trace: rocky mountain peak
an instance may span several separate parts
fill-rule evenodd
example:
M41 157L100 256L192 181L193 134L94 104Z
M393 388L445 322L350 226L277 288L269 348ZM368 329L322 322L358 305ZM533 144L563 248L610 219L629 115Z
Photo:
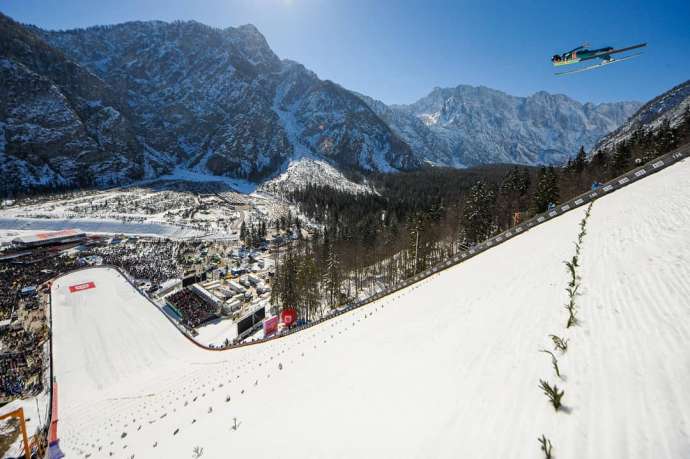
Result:
M690 80L678 85L653 99L642 106L624 123L608 135L599 140L594 151L610 150L620 143L630 138L635 131L654 132L665 124L672 128L680 124L690 114ZM611 106L604 108L610 110Z
M487 163L554 164L562 163L575 154L581 145L588 149L601 137L617 127L641 105L635 101L605 104L583 104L563 95L540 91L528 97L513 96L501 91L481 86L460 85L452 88L435 88L426 96L411 104L382 108L380 104L369 101L369 105L427 162L456 167Z

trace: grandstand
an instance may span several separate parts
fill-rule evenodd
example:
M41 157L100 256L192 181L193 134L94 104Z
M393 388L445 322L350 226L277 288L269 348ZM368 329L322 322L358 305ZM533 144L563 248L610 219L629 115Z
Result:
M86 233L73 229L50 232L41 232L16 238L12 241L15 246L22 248L30 248L85 241L87 236Z
M203 295L198 288L185 288L168 296L167 295L166 300L182 318L182 323L191 328L195 328L205 323L218 317L220 310L220 305L210 299L211 295L207 293L207 295Z

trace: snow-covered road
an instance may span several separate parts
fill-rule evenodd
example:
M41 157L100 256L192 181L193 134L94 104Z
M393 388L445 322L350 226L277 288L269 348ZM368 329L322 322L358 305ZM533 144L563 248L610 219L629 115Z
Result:
M584 209L573 210L489 251L383 299L286 338L226 352L208 352L195 347L115 271L100 267L63 276L53 286L55 372L60 389L60 438L67 457L190 458L195 447L203 448L203 457L394 458L540 458L538 435L550 437L556 458L690 458L690 307L690 159L594 202L581 256L580 325L566 330L565 289L568 278L563 262L572 255ZM563 379L556 380L549 357L537 351L550 347L549 333L569 338L569 351L558 359ZM539 379L547 379L565 389L565 411L556 413L538 387ZM96 287L71 293L68 287L93 282Z

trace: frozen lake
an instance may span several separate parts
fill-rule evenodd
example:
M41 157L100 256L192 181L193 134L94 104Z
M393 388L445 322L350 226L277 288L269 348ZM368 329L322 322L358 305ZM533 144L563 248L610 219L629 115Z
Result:
M184 238L202 236L206 234L201 231L182 228L177 226L155 223L134 223L109 220L69 219L47 219L25 218L14 218L0 217L0 230L16 230L35 231L42 230L54 231L75 228L86 232L105 233L160 236L174 238Z

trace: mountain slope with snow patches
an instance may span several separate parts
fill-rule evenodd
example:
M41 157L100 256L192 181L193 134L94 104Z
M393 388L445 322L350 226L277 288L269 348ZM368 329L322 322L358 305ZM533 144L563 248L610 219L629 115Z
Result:
M0 77L8 90L0 93L0 169L29 185L102 186L158 176L176 169L260 182L306 154L318 157L342 169L383 172L417 168L419 164L411 150L361 99L333 82L322 80L298 63L277 58L260 32L252 25L219 29L193 21L148 21L61 31L47 31L18 23L0 13ZM0 190L12 193L22 188L7 186Z
M0 80L2 84L0 95L0 171L6 180L0 185L0 191L15 191L38 185L85 184L90 181L100 186L141 178L162 167L160 160L149 156L137 138L127 106L106 83L47 44L30 30L0 13Z
M321 80L299 63L278 59L262 35L253 25L218 29L192 21L167 23L156 20L57 32L39 31L48 42L99 76L122 94L136 116L140 133L151 147L174 157L196 171L256 180L270 176L288 160L307 154L321 156L342 167L382 171L402 169L416 166L408 146L395 137L387 125L358 98L333 82Z
M199 446L207 458L250 454L254 457L336 457L539 458L538 436L547 435L559 459L615 457L636 459L688 457L690 448L690 360L685 350L690 346L690 233L690 163L686 160L594 202L580 258L579 325L566 330L565 291L568 279L563 261L571 258L584 209L580 208L549 221L482 254L394 294L299 333L259 345L214 353L196 348L116 272L99 267L62 276L52 285L55 373L60 390L60 438L67 457L131 457L164 458L187 457ZM551 348L550 333L569 339L568 352L558 357L562 379L556 378L548 356L538 351ZM537 385L544 378L565 390L563 411L555 412ZM69 294L69 286L94 281L95 288Z
M594 152L614 149L618 144L631 138L636 131L641 131L642 133L657 132L665 122L672 128L678 126L686 117L690 116L690 80L685 82L658 96L644 105L617 129L601 139L596 145Z
M622 102L595 104L577 102L562 94L552 94L542 91L527 97L517 97L486 87L461 85L454 88L435 88L430 94L411 104L387 106L371 98L362 97L381 118L385 120L401 138L408 142L420 159L435 164L457 167L489 163L546 164L562 164L575 155L582 145L588 150L603 136L614 130L641 106L639 102Z
M365 96L360 96L330 81L323 80L300 64L277 57L259 30L251 25L218 29L193 21L142 21L61 31L48 31L17 23L0 13L0 76L10 90L0 94L0 171L17 178L0 190L12 194L26 186L105 186L156 177L177 169L262 183L304 156L322 160L344 172L392 172L419 168L424 164L458 167L500 162L525 164L562 163L582 145L589 149L600 137L618 127L640 104L632 102L583 105L564 96L540 92L528 97L516 97L484 87L437 88L414 104L388 106Z

